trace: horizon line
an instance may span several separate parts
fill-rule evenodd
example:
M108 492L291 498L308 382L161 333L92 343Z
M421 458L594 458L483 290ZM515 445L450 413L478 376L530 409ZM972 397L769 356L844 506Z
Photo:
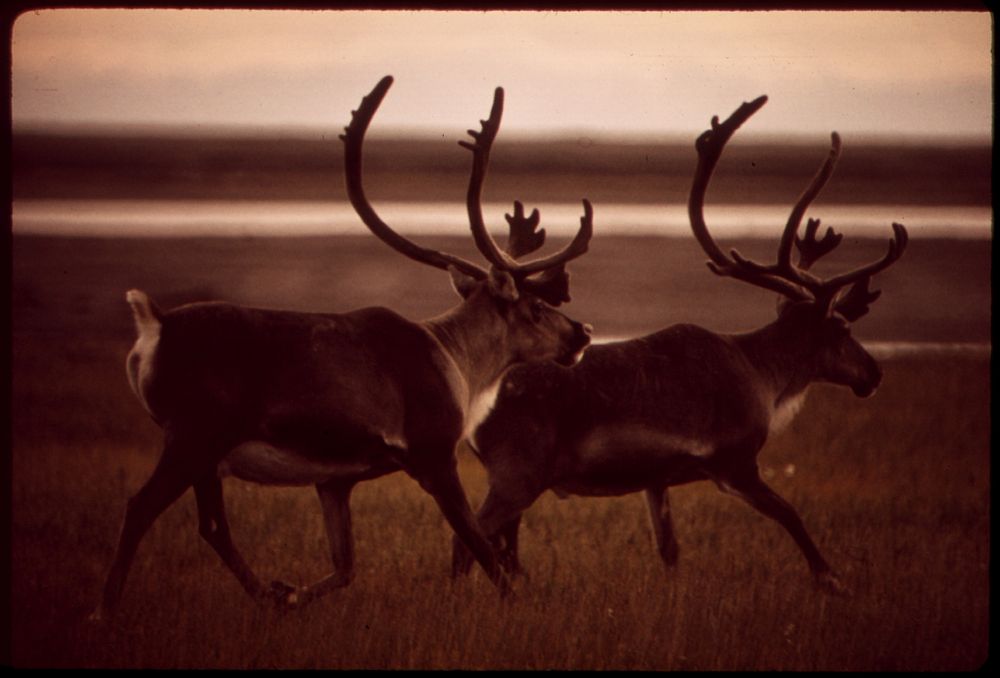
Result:
M35 121L12 121L11 135L25 134L62 136L127 137L203 138L208 137L302 139L327 136L342 131L342 125L296 124L280 124L266 125L246 123L175 123L141 122L123 123L84 121ZM509 142L534 143L576 141L583 139L591 143L614 143L632 145L655 143L691 144L702 130L687 132L660 130L636 130L617 132L593 129L568 127L549 129L504 129L504 140ZM914 145L927 144L935 145L992 146L992 133L931 133L924 135L911 132L883 132L869 131L848 133L855 143ZM428 141L454 136L458 140L464 138L464 130L459 131L420 126L396 126L372 131L366 136L370 139ZM800 131L766 132L748 130L741 137L742 143L799 145L815 143L815 137L828 135L831 131L804 132Z

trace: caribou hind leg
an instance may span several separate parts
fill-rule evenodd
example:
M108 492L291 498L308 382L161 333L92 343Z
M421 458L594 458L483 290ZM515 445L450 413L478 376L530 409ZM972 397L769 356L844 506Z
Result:
M667 569L671 569L677 564L679 555L679 547L674 534L668 490L666 486L655 486L646 489L644 493L646 499L649 516L658 553Z
M101 599L96 610L90 616L91 621L100 621L110 619L115 615L125 582L140 541L157 517L193 484L196 473L190 466L180 462L181 458L191 453L177 437L168 434L164 450L151 476L135 495L129 499L114 558L105 582Z

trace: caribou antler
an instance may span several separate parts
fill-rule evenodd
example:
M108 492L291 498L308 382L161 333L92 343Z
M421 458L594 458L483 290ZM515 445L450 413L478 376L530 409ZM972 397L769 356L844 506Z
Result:
M834 131L831 135L831 148L827 158L814 178L794 206L788 220L779 245L778 261L783 270L793 272L797 269L791 265L791 251L793 241L797 244L801 255L799 264L802 271L808 269L815 260L832 250L840 243L841 236L835 235L830 228L821 241L816 241L815 234L819 226L819 220L808 219L805 240L800 240L796 234L806 210L829 180L840 154L841 142L839 135ZM802 261L807 262L803 267Z
M581 219L581 227L574 239L563 249L550 256L524 263L515 262L515 257L534 251L544 241L544 230L534 233L538 220L537 209L526 219L519 203L515 203L515 215L508 218L512 231L514 253L501 251L486 229L481 212L481 195L490 149L499 127L503 104L503 89L497 87L489 119L482 121L482 132L469 130L474 142L460 141L461 145L473 151L473 164L467 200L470 225L477 247L490 264L512 274L518 282L534 289L546 289L539 295L552 303L567 299L565 279L554 285L555 280L565 278L564 264L586 253L592 233L592 209L590 203L584 199L584 215ZM392 76L385 76L362 101L341 137L345 144L345 172L348 196L355 210L369 229L384 242L409 258L442 269L453 267L466 274L480 280L489 276L486 270L458 256L422 247L398 234L378 216L365 195L362 180L362 146L365 133L376 111L393 81ZM531 281L526 278L537 273L544 273Z
M833 278L821 279L808 272L813 263L839 245L843 236L828 228L822 239L815 238L820 224L819 219L808 219L804 238L799 238L797 233L806 210L830 178L841 150L841 139L835 131L831 136L831 150L819 171L793 207L779 243L777 261L774 265L763 265L745 258L733 249L727 257L716 244L707 229L703 214L704 198L708 183L724 147L735 131L767 102L767 96L762 96L749 103L744 103L725 121L720 123L717 116L713 116L710 129L699 136L696 142L698 162L688 204L689 218L694 235L710 259L708 266L715 274L733 277L780 293L793 300L810 300L833 308L844 315L860 316L879 294L867 291L868 282L872 275L888 267L903 254L908 238L905 228L898 223L893 223L894 238L890 240L889 251L882 259ZM798 265L791 264L791 254L793 243L799 248L800 256ZM852 289L834 304L842 288L853 284Z
M535 230L540 222L539 210L534 208L529 216L525 217L523 204L519 201L514 201L514 214L504 214L509 226L506 253L516 259L536 251L543 245L546 233L544 229ZM555 306L570 300L569 291L569 275L563 263L533 276L522 279L521 284L534 294Z
M460 145L473 152L473 164L467 196L467 206L470 223L477 246L486 259L494 266L506 270L519 279L562 265L582 255L587 251L592 232L592 208L588 200L583 199L584 211L580 228L573 240L561 250L547 257L523 263L516 262L512 256L499 248L486 228L482 214L481 195L492 144L498 131L503 107L503 89L498 87L495 91L493 104L489 118L481 121L481 131L467 130L474 142L460 141Z
M708 266L716 275L730 276L767 288L793 298L807 298L804 292L795 285L773 276L749 272L737 265L736 261L725 255L708 232L703 213L705 195L709 181L725 145L739 127L767 102L767 96L762 96L750 102L745 102L723 123L719 122L718 116L712 116L711 127L700 135L695 144L698 155L698 161L688 203L689 221L696 239L710 258Z
M788 219L779 244L777 262L773 265L765 266L744 258L735 249L731 251L733 259L739 266L752 273L771 275L812 291L821 281L807 273L807 269L820 257L826 254L839 244L840 238L830 230L820 242L815 239L815 232L819 225L818 220L808 220L805 240L799 239L797 233L806 210L828 181L839 156L841 147L840 137L835 131L831 136L831 149L824 163L811 182L793 207ZM792 243L797 244L800 251L800 266L794 266L791 261Z
M509 226L509 233L506 251L512 258L516 259L538 250L544 243L546 233L544 228L535 231L540 222L540 214L537 208L533 209L529 216L525 217L523 204L519 201L514 201L514 214L504 214Z
M880 290L868 291L868 285L871 277L864 277L852 285L848 292L833 304L833 309L849 321L852 322L869 312L869 305L875 301L881 294Z
M803 270L808 270L813 263L839 245L843 236L834 232L832 228L828 228L821 241L816 239L816 233L820 224L820 219L808 219L804 238L795 237L795 243L800 252L800 256L797 266Z
M345 145L345 171L348 197L355 210L369 229L384 242L402 254L417 261L443 269L453 266L464 273L477 279L485 279L488 273L482 268L462 258L443 252L422 247L399 235L380 218L371 206L364 192L362 180L362 147L364 135L376 111L393 81L392 76L385 76L362 101L358 109L352 112L352 120L340 137Z

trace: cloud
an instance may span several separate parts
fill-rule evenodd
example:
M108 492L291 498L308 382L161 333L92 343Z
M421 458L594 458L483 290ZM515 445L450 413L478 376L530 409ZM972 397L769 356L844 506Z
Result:
M59 10L38 11L19 18L13 34L13 111L15 120L64 120L316 125L349 108L386 72L397 76L397 84L379 114L382 124L463 128L486 113L494 85L504 85L509 91L505 124L507 128L689 131L742 100L765 92L773 96L773 114L761 116L759 130L829 129L832 115L853 112L847 126L876 131L989 134L991 123L991 21L987 13L853 12L478 12L107 10Z

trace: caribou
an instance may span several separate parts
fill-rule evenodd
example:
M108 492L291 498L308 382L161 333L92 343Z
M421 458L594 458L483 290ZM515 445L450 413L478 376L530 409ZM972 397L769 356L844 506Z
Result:
M869 397L881 382L881 368L850 332L850 324L863 316L881 292L868 290L871 277L900 258L908 241L905 227L895 223L887 254L879 260L824 280L808 270L816 260L836 248L843 236L830 229L818 239L819 220L809 219L803 237L798 234L804 212L829 179L842 145L834 131L830 151L820 170L794 206L781 237L775 264L765 265L744 258L734 249L728 257L710 236L703 214L704 197L711 175L730 136L768 100L764 96L741 106L721 124L717 116L696 142L698 161L688 203L690 226L709 259L711 272L779 293L778 319L762 328L741 334L720 334L689 324L674 325L637 339L594 345L575 367L537 364L519 366L506 374L492 411L470 438L471 447L488 471L488 493L476 517L498 550L504 567L513 574L524 573L518 558L518 530L522 514L548 488L560 496L615 496L644 491L657 549L668 570L677 563L679 551L672 524L667 487L708 479L781 525L792 536L806 560L817 585L830 592L847 591L815 545L795 509L762 480L756 460L769 435L787 424L798 410L810 383L823 382L850 387L858 397ZM469 572L469 552L455 540L453 552L453 577ZM791 262L793 242L799 251L798 263Z
M485 535L479 530L456 472L455 448L463 433L474 428L476 413L489 410L483 403L507 369L518 362L550 359L566 365L576 362L589 343L590 328L554 309L569 298L566 263L586 253L592 233L592 208L586 199L578 233L564 248L546 257L522 263L498 247L483 222L481 194L491 146L498 130L503 106L503 89L496 88L491 114L463 145L474 155L466 203L474 241L490 267L485 268L445 252L423 248L395 232L372 208L362 186L362 141L371 120L393 80L386 75L363 100L343 133L347 194L358 215L374 235L405 257L449 272L462 302L442 315L417 323L384 307L373 307L342 313L308 313L251 308L220 302L193 303L164 312L141 290L127 292L139 336L127 358L127 377L138 399L164 433L163 451L148 481L129 499L117 547L93 621L113 616L139 542L155 519L190 487L195 488L199 531L251 597L291 609L352 582L354 563L349 498L355 484L402 469L433 497L451 527L502 593L510 586ZM316 583L299 587L280 582L264 585L233 545L224 505L222 479L227 476L266 485L314 485L322 507L334 571ZM545 233L521 230L510 237L540 245Z

